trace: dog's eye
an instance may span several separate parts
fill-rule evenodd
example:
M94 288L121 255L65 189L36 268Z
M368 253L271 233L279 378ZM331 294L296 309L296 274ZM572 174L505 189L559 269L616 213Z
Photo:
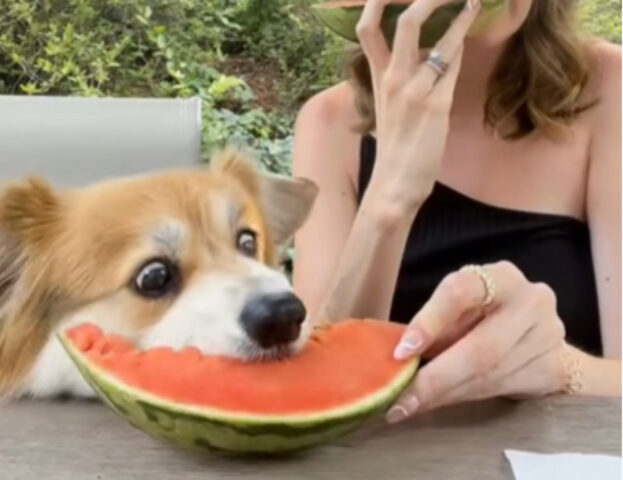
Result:
M159 298L169 293L177 287L179 280L179 273L177 267L167 260L158 259L151 261L142 267L136 276L134 282L134 288L138 294L151 298Z
M256 233L250 230L245 230L239 231L237 238L237 247L240 252L245 255L249 257L255 258L257 255L257 238Z

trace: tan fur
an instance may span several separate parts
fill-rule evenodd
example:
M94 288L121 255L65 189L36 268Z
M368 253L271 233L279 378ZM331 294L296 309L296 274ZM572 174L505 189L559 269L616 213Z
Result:
M257 198L259 195L260 183L257 170L246 155L239 150L229 147L217 154L211 161L211 167L213 171L233 177L244 187L249 194Z
M12 387L31 364L49 336L53 323L51 318L60 306L53 286L45 282L45 273L48 267L45 253L58 232L59 210L58 200L50 188L40 180L32 179L25 182L6 186L0 195L0 227L2 246L0 250L0 263L4 266L3 273L5 288L0 309L0 393ZM14 295L17 290L20 296Z
M0 277L0 396L18 388L52 332L64 316L93 302L111 298L130 320L132 329L141 330L157 322L168 306L165 302L147 304L131 294L128 285L138 267L156 252L148 240L150 233L169 220L186 232L177 251L185 279L191 283L194 273L215 267L235 269L236 262L231 257L236 228L251 228L258 232L262 262L273 265L276 260L275 234L269 229L279 215L275 210L288 209L288 205L275 205L267 194L275 180L265 180L243 154L230 149L217 157L209 168L115 180L72 191L56 191L39 179L8 186L0 196L0 267L4 267ZM277 235L281 240L288 231L292 234L309 211L315 191L302 182L302 193L286 192L292 197L290 203L296 207L292 217ZM240 211L236 225L228 225L222 218L229 208ZM300 196L301 202L293 201Z
M211 163L211 169L225 181L233 179L238 182L242 189L239 194L245 207L241 212L241 224L257 232L259 246L260 260L268 264L275 265L277 253L266 224L265 212L262 212L261 185L260 177L257 170L242 152L233 148L227 148L216 156Z
M0 211L0 224L6 231L10 232L18 238L20 242L27 244L34 248L41 248L53 238L60 214L59 200L50 187L42 180L34 178L26 181L8 186L3 190Z

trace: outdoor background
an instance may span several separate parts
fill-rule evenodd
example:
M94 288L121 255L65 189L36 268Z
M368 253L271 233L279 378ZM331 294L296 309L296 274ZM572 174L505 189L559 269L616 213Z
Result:
M204 105L203 149L206 156L226 141L241 142L256 149L266 167L273 171L289 172L293 119L298 108L309 96L341 79L343 52L347 46L317 23L309 11L309 0L0 0L0 94L106 96L201 97ZM585 29L621 43L621 0L580 0L579 20Z

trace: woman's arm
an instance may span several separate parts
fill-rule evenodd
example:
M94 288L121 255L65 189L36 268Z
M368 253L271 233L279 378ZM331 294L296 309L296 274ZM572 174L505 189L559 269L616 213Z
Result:
M453 403L505 395L536 396L566 391L590 396L621 396L621 73L621 55L619 47L601 45L598 52L600 78L599 105L589 113L593 128L587 186L587 212L591 233L604 348L605 358L591 356L572 346L563 344L564 329L557 315L554 293L546 286L531 283L513 266L504 262L485 267L498 288L495 307L482 321L424 367L390 412L389 421L399 421L414 413ZM396 349L396 355L400 358L423 354L453 325L474 308L479 308L483 295L483 283L467 270L451 273L442 281L430 300L416 316L403 337L404 345Z
M591 356L565 343L565 327L557 313L555 293L546 284L530 282L517 267L507 262L499 262L474 269L467 267L447 275L407 328L394 354L398 360L424 354L450 328L466 315L479 313L483 318L475 327L424 366L388 413L387 420L393 423L401 421L417 411L421 412L456 403L505 396L522 398L564 393L593 396L621 396L621 361ZM491 294L491 303L482 303Z
M593 129L590 153L590 164L588 177L587 212L592 241L594 265L598 292L604 353L606 357L621 358L621 286L621 222L622 218L621 203L621 79L621 52L618 46L604 44L596 51L600 75L598 96L600 101L592 114Z
M354 192L345 169L347 155L358 154L344 150L346 145L359 142L348 142L350 124L340 123L340 116L331 116L331 105L320 97L307 104L297 121L294 174L314 179L320 189L319 197L309 220L296 239L297 259L295 286L317 321L333 321L348 317L367 317L387 319L408 232L419 207L432 190L445 148L454 89L460 68L464 38L477 15L479 3L469 2L436 47L449 66L443 74L419 58L419 34L421 25L439 6L453 0L423 0L413 3L401 16L391 52L380 27L386 0L371 0L366 3L357 31L361 45L369 63L374 92L377 138L377 156L372 178L357 210Z
M572 347L570 349L572 357L570 363L566 368L573 368L577 369L578 375L579 394L591 396L621 396L622 392L622 366L620 358L604 358L592 356Z
M367 206L381 205L368 196L366 205L362 205L358 214L357 194L347 167L349 161L355 163L359 156L357 134L349 130L356 119L354 115L348 115L352 95L347 85L343 84L314 96L300 111L295 127L293 175L312 179L319 188L319 193L311 213L303 227L298 232L295 241L296 259L294 273L294 288L303 300L313 318L326 315L326 308L331 309L335 318L352 316L388 319L392 295L411 219L405 215L390 219L388 213ZM343 305L325 306L331 290L336 286L341 291L332 298L339 298Z

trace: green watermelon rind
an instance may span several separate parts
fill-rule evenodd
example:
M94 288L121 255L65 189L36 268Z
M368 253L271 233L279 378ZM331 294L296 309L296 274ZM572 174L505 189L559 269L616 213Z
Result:
M263 416L236 413L201 407L175 404L124 384L101 368L91 362L61 334L58 338L86 381L109 407L136 428L154 437L168 440L183 447L194 449L204 449L229 452L270 454L293 452L329 442L355 430L372 417L385 411L410 383L415 376L418 366L417 359L407 362L387 387L372 394L353 404L326 412L305 415Z
M356 32L356 27L363 10L362 6L347 6L336 8L327 8L327 3L321 3L310 6L314 16L330 30L348 41L359 42ZM440 39L451 25L453 21L463 8L464 0L458 0L436 10L421 27L420 36L420 48L432 48ZM505 8L508 0L483 0L482 9L478 17L470 29L470 35L477 34L485 30L490 24ZM391 4L385 7L385 12L382 18L382 30L388 42L393 43L398 17L408 8L410 4Z

